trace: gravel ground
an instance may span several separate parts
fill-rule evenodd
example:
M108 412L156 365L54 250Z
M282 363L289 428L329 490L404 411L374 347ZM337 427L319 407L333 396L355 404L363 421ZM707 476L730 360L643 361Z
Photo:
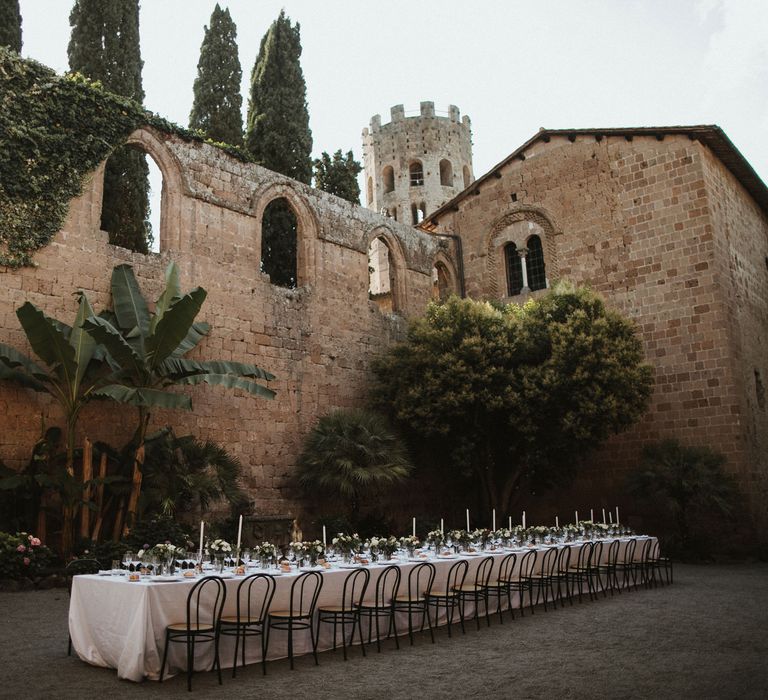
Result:
M415 647L402 646L399 651L388 641L379 655L373 647L366 659L355 648L346 664L340 653L323 653L316 668L310 656L299 659L292 673L284 661L270 663L266 678L257 666L240 670L234 681L226 670L222 688L211 673L194 674L193 693L207 697L336 698L598 698L768 698L768 564L742 564L725 566L676 566L674 586L627 593L548 612L537 609L536 614L477 630L471 625L463 637L457 627L451 640L441 628L434 646L427 636L417 636ZM68 597L64 590L0 594L0 698L164 698L189 697L183 675L160 684L149 681L139 684L119 680L113 670L91 667L66 654Z

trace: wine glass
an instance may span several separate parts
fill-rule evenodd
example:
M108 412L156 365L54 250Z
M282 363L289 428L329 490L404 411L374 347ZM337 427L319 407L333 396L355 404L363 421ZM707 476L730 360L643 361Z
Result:
M129 551L125 551L123 555L122 564L126 571L133 571L134 567L133 566L133 552Z

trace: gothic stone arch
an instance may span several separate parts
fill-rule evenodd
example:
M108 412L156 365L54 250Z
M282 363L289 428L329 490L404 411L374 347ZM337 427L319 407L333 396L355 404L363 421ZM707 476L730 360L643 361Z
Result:
M389 251L390 263L395 272L391 275L392 284L391 289L393 300L393 310L398 313L403 313L407 307L407 293L406 274L407 266L405 254L402 245L392 229L384 225L378 225L369 230L365 237L366 244L365 263L367 269L368 263L368 252L374 239L379 238L383 240Z
M458 273L456 267L452 258L447 255L445 251L441 250L438 251L433 259L433 269L439 265L441 265L447 274L448 285L448 293L458 295L460 294L460 289Z
M525 247L526 241L533 231L517 236L512 232L506 231L511 225L520 222L530 222L536 224L542 232L544 255L548 279L555 279L560 276L555 239L559 232L554 225L550 216L539 207L523 206L509 211L494 222L486 240L488 284L487 286L489 297L497 299L506 296L504 284L505 277L503 247L507 242L515 242L518 248Z
M274 182L256 190L251 197L250 204L250 215L255 219L255 248L257 252L257 259L261 260L262 221L265 209L272 201L282 198L288 202L293 210L297 223L297 266L296 283L297 287L313 286L314 280L314 260L315 240L318 236L319 226L315 212L304 196L297 192L295 188L285 182Z

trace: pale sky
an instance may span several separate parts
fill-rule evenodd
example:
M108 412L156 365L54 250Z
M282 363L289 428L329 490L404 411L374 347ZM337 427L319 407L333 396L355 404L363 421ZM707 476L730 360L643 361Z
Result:
M301 24L302 58L315 152L352 149L361 161L361 132L376 112L388 123L390 106L401 103L409 110L417 110L421 100L432 100L439 111L453 103L472 119L475 175L479 177L542 127L557 128L719 124L766 182L768 175L768 0L483 0L386 0L224 0L237 24L245 112L250 74L261 38L283 6L291 19ZM200 44L215 2L206 0L142 0L141 5L141 44L146 107L173 121L187 125ZM70 0L20 0L23 23L23 54L61 71L67 70Z

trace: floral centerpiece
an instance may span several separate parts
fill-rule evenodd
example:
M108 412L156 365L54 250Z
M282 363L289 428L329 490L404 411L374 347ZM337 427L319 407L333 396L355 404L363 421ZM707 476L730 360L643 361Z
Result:
M272 564L276 562L279 554L278 549L274 544L265 541L254 548L253 552L258 560L262 569L267 569Z
M226 556L232 553L232 545L223 539L215 539L207 545L206 551L214 556L216 562L217 572L222 573L224 569L224 561Z
M502 528L492 532L490 538L494 541L501 543L502 546L508 546L511 540L513 535L511 530L507 528Z
M346 562L356 555L359 552L363 543L359 535L356 533L350 534L338 533L332 540L332 545L340 551Z
M475 544L479 545L482 550L486 549L491 539L492 539L493 531L483 528L475 529L471 534L471 541Z
M366 540L365 546L369 550L372 562L378 561L379 557L383 554L383 545L386 539L374 536Z
M458 529L449 531L449 538L454 549L458 553L462 548L468 550L472 543L472 534L466 530Z
M298 541L291 541L289 545L289 549L295 560L298 567L302 566L304 561L308 556L308 546L305 542L297 540Z
M385 559L387 560L391 558L393 554L395 554L399 548L399 542L397 538L393 536L386 537L386 539L382 538L380 546Z
M325 548L321 540L316 540L311 542L307 543L307 553L311 566L316 566L319 559L323 559L325 555Z
M415 554L415 549L420 545L420 541L417 536L410 535L408 536L401 537L399 543L401 547L407 551L409 557L413 558Z
M540 543L544 543L545 539L551 535L551 529L547 526L540 525L527 528L527 535L532 544Z
M438 554L445 543L445 536L443 530L434 530L427 533L426 540L429 546L431 546L435 549L435 553Z

